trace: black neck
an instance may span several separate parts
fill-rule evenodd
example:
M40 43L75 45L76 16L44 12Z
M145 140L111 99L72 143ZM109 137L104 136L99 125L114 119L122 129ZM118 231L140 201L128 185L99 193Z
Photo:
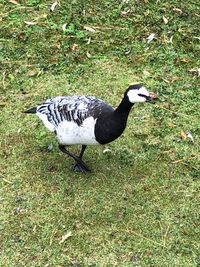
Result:
M129 101L127 96L125 95L118 107L116 108L115 113L116 114L126 114L128 118L128 115L133 105L134 104Z
M98 119L96 124L95 127L95 133L97 141L101 144L105 144L110 142L114 140L120 136L123 132L126 126L127 121L129 113L133 104L129 102L128 97L125 95L118 107L116 108L114 112L105 113L100 116L102 117Z

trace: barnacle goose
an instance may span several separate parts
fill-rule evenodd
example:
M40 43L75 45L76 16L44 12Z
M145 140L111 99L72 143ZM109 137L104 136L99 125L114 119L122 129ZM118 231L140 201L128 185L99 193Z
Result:
M50 99L38 106L25 111L25 113L35 113L42 120L44 124L50 131L54 132L58 140L60 150L74 159L76 163L73 169L80 172L85 172L90 171L87 165L83 162L82 158L87 145L107 144L120 136L123 132L126 126L128 115L135 102L152 102L156 97L156 95L147 91L145 87L139 84L129 86L129 87L125 92L122 100L118 107L115 109L101 100L90 96L75 96L57 97ZM76 144L81 144L82 148L79 156L73 154L66 149L66 145L74 145Z

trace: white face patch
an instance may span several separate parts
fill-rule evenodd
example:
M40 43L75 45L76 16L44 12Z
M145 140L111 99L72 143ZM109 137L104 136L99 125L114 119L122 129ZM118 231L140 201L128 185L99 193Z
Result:
M149 96L149 92L147 90L143 85L141 88L137 90L138 89L133 89L128 91L127 95L129 99L130 102L133 103L142 102L146 102L146 98L141 96L140 97L140 93L142 95L148 96L147 97Z

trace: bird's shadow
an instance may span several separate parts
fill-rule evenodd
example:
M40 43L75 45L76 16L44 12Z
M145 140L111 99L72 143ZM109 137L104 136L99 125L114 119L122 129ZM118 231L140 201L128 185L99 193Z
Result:
M127 173L128 168L136 170L143 173L143 170L138 166L136 158L137 152L132 150L125 147L116 148L111 145L110 147L110 151L104 153L105 149L105 146L92 148L90 147L87 148L87 152L84 156L84 161L90 168L92 172L87 172L83 173L79 172L75 172L73 169L75 162L72 158L66 155L60 151L56 143L52 145L46 143L41 146L27 147L23 152L22 157L25 159L30 158L30 160L27 164L27 171L30 175L31 172L31 177L47 180L51 181L64 180L69 182L73 179L77 178L82 179L93 179L97 177L100 172L105 177L112 176L116 173L116 174L120 174ZM66 148L71 152L77 155L79 154L81 146L70 146Z
M95 175L95 168L93 158L92 159L92 163L90 158L87 155L84 160L90 166L92 170L89 172L78 172L73 169L75 162L72 158L66 155L59 150L58 146L54 145L44 145L32 148L28 147L23 153L22 157L26 160L29 158L31 159L28 162L27 168L31 174L32 172L35 178L37 176L47 179L52 180L57 179L57 175L58 177L64 176L66 180L67 179L76 176L80 176L88 178L89 177ZM71 147L73 146L67 148L76 155L80 154L79 153L79 147Z

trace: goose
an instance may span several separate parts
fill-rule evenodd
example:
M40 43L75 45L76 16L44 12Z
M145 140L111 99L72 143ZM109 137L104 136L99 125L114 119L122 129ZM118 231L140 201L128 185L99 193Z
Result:
M103 145L111 142L118 138L122 134L126 127L128 117L132 106L136 103L148 102L153 103L157 96L153 93L149 93L143 85L139 84L129 85L118 107L115 109L111 106L103 101L92 96L60 96L46 100L46 101L36 107L28 109L23 113L36 114L41 119L44 125L49 131L54 132L57 138L59 149L64 153L73 158L75 162L74 170L80 172L90 172L89 168L82 159L87 145ZM71 145L78 145L82 145L79 157L66 149L66 146Z

